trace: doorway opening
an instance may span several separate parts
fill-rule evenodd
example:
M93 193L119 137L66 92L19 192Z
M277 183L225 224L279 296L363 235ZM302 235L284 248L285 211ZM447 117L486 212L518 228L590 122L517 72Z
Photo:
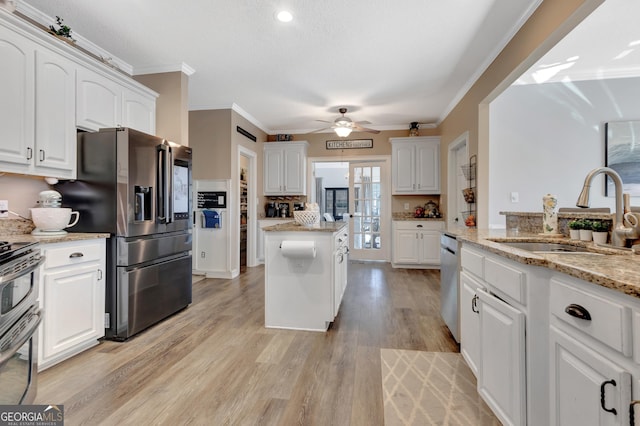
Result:
M323 220L349 221L349 242L350 258L356 260L389 260L389 254L391 241L389 232L391 221L389 183L388 162L386 158L356 159L341 159L341 161L322 160L316 159L311 161L312 179L309 201L318 203Z
M464 176L462 166L469 163L468 140L468 131L460 136L449 144L448 155L448 191L449 195L448 199L447 208L448 226L464 226L464 222L465 218L463 212L467 210L467 204L464 198L464 194L463 190L468 187L468 182Z
M238 152L238 167L237 171L238 175L238 210L239 214L238 221L239 226L238 243L237 249L239 253L238 272L241 273L245 272L247 267L253 267L257 265L256 248L256 229L257 225L256 198L257 189L256 162L257 156L255 152L240 146Z

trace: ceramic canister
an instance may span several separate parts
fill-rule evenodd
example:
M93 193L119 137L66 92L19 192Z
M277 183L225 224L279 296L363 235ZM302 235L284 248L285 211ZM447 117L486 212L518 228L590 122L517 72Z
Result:
M546 234L559 234L558 227L557 200L556 195L546 194L543 198L543 232Z

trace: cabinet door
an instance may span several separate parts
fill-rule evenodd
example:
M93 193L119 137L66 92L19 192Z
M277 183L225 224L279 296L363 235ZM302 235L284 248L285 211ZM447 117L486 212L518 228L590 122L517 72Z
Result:
M572 338L564 332L552 326L550 330L551 354L550 372L551 390L550 398L551 406L551 425L600 425L629 425L629 406L631 398L631 375L617 364ZM600 399L604 393L604 402ZM607 411L603 408L616 412Z
M480 358L480 349L479 332L480 328L479 317L479 312L477 304L477 290L482 286L466 272L462 271L460 274L459 288L460 300L460 351L468 365L477 378Z
M423 193L440 193L439 148L439 144L435 142L425 142L416 144L415 156L416 160L415 176L416 192Z
M85 343L86 341L99 338L104 336L104 322L105 294L104 281L100 279L99 262L83 264L82 266L62 267L54 273L44 273L43 294L45 317L43 323L43 359L51 358L64 351Z
M420 238L421 252L420 263L423 263L433 265L440 265L440 235L438 232L426 231L420 231Z
M282 150L265 149L264 154L264 163L263 178L264 186L263 191L265 195L273 194L275 195L282 194L283 190L283 173L284 163L283 165L284 156Z
M151 99L131 90L123 89L123 109L122 126L133 128L151 135L155 135L156 127L156 104L154 99Z
M0 27L0 57L2 61L0 68L0 161L25 166L31 164L33 160L34 122L35 117L34 102L34 45L24 38L3 27ZM20 171L14 167L0 165L0 171Z
M36 146L35 159L36 173L69 178L75 177L76 161L76 145L77 134L75 124L76 103L75 94L75 66L58 55L48 51L43 48L39 48L36 53L36 84L35 88L36 106ZM55 169L52 173L47 172L48 169Z
M481 289L478 289L480 318L480 360L478 374L478 392L492 409L498 418L506 425L526 425L526 376L525 353L525 314Z
M411 264L416 264L420 262L419 252L420 248L420 232L413 230L395 230L394 235L394 252L393 250L394 263Z
M121 88L119 84L97 73L85 68L78 68L77 73L77 99L76 122L77 126L86 130L95 131L101 128L110 128L121 124L122 111Z
M415 144L394 144L392 148L392 189L393 193L413 193L415 190L414 166L415 167Z
M305 173L306 169L306 157L303 147L294 146L285 148L283 152L284 158L284 174L283 179L284 193L289 194L303 195L306 194L306 177Z

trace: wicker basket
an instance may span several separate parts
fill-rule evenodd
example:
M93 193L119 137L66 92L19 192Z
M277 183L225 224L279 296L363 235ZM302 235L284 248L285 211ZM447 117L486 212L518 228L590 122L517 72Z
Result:
M471 180L475 179L476 165L474 164L465 164L460 166L466 180Z
M296 222L302 225L310 226L311 225L318 224L320 220L320 215L319 211L314 211L305 210L301 211L294 211L294 218Z

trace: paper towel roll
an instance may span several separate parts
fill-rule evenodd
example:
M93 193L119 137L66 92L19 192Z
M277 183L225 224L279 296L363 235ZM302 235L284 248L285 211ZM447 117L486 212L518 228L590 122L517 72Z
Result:
M316 254L315 241L293 241L285 240L280 244L281 252L284 257L296 259L310 259L315 258Z

